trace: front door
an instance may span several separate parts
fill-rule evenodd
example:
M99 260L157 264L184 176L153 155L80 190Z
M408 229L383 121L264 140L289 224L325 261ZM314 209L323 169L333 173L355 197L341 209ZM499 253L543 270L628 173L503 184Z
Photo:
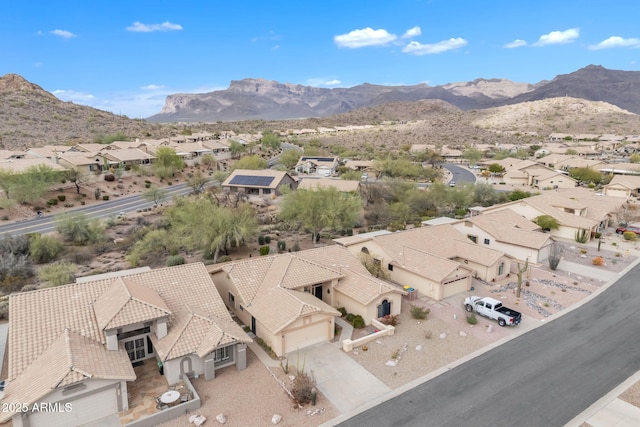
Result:
M146 340L144 336L131 339L124 341L124 347L128 354L130 361L133 362L139 361L145 359L147 354L146 344Z
M313 293L315 297L322 300L322 294L323 286L321 285L315 285L313 288Z
M382 302L378 307L378 318L381 318L387 315L390 315L390 302L386 299L382 301Z

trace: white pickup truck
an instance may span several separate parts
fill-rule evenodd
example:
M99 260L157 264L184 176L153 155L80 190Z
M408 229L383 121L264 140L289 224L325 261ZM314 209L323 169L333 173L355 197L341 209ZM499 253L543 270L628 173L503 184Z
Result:
M519 324L522 317L521 313L503 306L500 301L489 297L470 296L466 298L464 302L465 308L468 312L474 311L481 315L498 321L499 326L503 327L507 325L513 326Z

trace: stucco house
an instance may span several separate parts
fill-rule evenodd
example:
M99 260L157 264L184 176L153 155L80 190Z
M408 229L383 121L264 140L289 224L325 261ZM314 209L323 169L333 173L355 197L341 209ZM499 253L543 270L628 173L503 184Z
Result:
M229 308L258 337L264 340L279 357L286 354L323 341L334 339L335 316L341 316L335 307L343 307L350 313L361 315L367 325L374 319L389 314L400 314L401 296L407 292L398 287L371 276L356 257L338 245L304 251L263 257L228 263L210 269L213 281Z
M338 158L334 157L322 157L302 156L294 168L296 172L306 174L324 176L326 177L334 175L339 164Z
M503 252L517 260L538 263L544 262L549 256L553 239L550 234L542 232L539 226L510 209L503 210L477 215L452 224L454 228L479 245L485 245L490 248Z
M608 196L617 197L628 198L632 196L638 197L640 194L640 175L615 175L609 183L603 187L603 193Z
M529 220L533 220L539 216L548 215L556 219L559 224L559 228L550 230L551 236L574 240L577 232L582 229L586 230L592 239L596 232L601 232L608 227L610 222L616 219L618 212L626 201L621 198L602 195L581 187L576 187L569 189L560 189L508 203L484 208L483 214L506 209L510 209Z
M511 259L502 252L476 244L449 224L421 227L394 233L378 233L371 235L359 235L336 239L335 243L347 247L352 254L365 253L370 255L388 274L391 281L402 286L411 286L420 293L433 299L440 300L455 294L470 290L472 277L477 277L486 281L498 280L510 273Z
M214 379L216 369L235 364L239 370L246 368L246 344L252 340L232 319L214 286L203 263L194 263L127 275L126 271L99 276L93 281L12 294L9 299L8 374L3 403L8 410L0 414L0 422L12 420L14 426L52 426L91 425L128 409L128 383L137 380L132 363L162 363L167 384L174 384L186 376L203 375L207 380ZM33 405L48 404L65 406L68 402L74 411L46 412L32 411Z
M336 179L337 178L303 178L299 181L297 189L302 190L311 190L331 188L335 188L338 192L353 193L359 192L361 186L360 181Z
M222 184L223 189L236 192L242 192L247 194L264 195L274 194L279 195L280 193L278 189L282 186L286 186L291 189L297 188L297 181L286 172L274 170L252 170L236 169L230 175Z

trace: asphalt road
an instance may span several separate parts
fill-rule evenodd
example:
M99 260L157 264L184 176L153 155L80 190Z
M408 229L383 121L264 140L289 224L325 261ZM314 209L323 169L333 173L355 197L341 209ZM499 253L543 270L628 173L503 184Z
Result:
M65 212L82 212L92 218L103 218L114 217L121 212L134 212L140 209L153 207L155 203L146 201L138 194L136 195L116 198L89 206L73 209L66 210ZM33 219L0 225L0 238L6 235L17 235L36 232L43 233L54 232L56 216L49 216L45 213L44 218L38 218L34 215ZM167 191L167 203L174 197L189 194L194 190L184 183L162 188Z
M340 426L379 426L496 427L507 426L546 427L563 426L640 369L640 340L637 335L640 322L640 288L640 265L636 267L591 301L557 319L507 342L397 397L383 403L344 422Z
M454 181L458 184L465 182L471 183L472 184L476 182L476 178L474 174L469 170L457 165L445 163L441 166L448 170L452 173L452 181Z

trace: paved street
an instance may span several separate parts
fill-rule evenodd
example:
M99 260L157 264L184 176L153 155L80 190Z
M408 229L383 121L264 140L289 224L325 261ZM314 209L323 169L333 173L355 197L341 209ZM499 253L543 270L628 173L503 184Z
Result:
M343 422L342 426L449 426L454 427L470 425L476 427L517 425L531 427L562 426L640 370L640 342L637 338L637 326L640 321L640 292L637 287L640 277L640 267L636 266L617 282L580 307L543 326L528 332L396 397L388 397L368 403L370 409Z

